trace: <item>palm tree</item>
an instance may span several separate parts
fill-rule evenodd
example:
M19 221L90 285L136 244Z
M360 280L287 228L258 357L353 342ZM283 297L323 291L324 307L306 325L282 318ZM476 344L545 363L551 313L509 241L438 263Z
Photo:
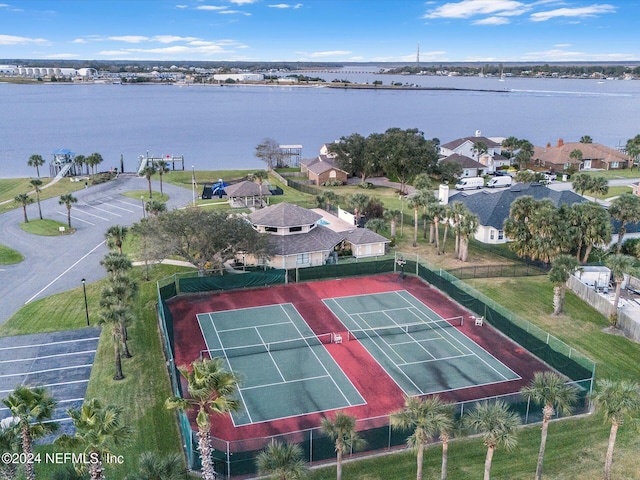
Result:
M127 475L124 480L180 480L184 478L185 470L182 458L179 454L159 454L155 452L143 452L139 459L139 463L138 472Z
M15 419L16 425L20 432L23 453L26 458L32 458L33 450L33 440L57 430L59 424L49 421L53 415L56 403L44 387L35 387L31 388L21 385L15 388L11 394L2 401ZM27 480L35 480L34 464L27 461L24 465Z
M543 372L536 372L533 379L529 385L521 389L521 395L527 400L543 406L543 414L541 440L535 476L535 480L541 480L542 476L544 456L549 423L556 411L566 415L570 414L577 397L577 389L573 386L567 384L565 380L556 373L549 371Z
M582 197L585 191L589 191L593 183L593 177L587 174L581 173L572 177L572 186L575 191L579 192Z
M35 154L31 155L28 161L28 166L33 167L35 167L37 172L37 177L40 178L39 169L40 166L44 165L45 162L41 155Z
M125 378L122 369L122 360L121 345L123 338L121 327L124 317L126 322L131 314L129 306L112 304L106 304L100 309L98 325L111 325L112 332L112 338L114 349L115 372L113 380L121 380Z
M21 447L20 444L20 433L14 422L12 417L8 417L8 418L0 422L0 452L5 453L19 453ZM0 478L10 480L17 478L17 470L19 463L17 462L7 461L5 458L0 464Z
M95 170L96 166L97 166L103 162L103 158L100 153L95 152L86 157L85 162L87 166L91 166L92 175L95 175Z
M551 269L549 273L549 280L553 283L554 287L553 306L554 304L554 315L560 315L563 311L566 288L566 283L571 275L578 266L578 260L572 255L560 255L553 260Z
M202 465L202 473L205 480L214 480L215 474L211 457L210 432L212 415L225 415L240 409L240 403L236 400L235 395L238 389L238 382L234 374L224 369L224 360L220 358L205 359L193 361L190 371L185 365L178 368L180 373L186 381L190 398L172 397L166 400L165 405L168 409L197 410L196 422L198 427L198 444Z
M580 139L580 143L587 144L593 143L592 142L592 137L588 135L583 135Z
M118 225L114 225L108 228L105 234L105 238L110 249L111 248L116 247L121 255L122 253L122 246L125 239L128 233L128 228L125 226Z
M525 139L520 139L518 142L518 152L515 160L519 167L519 171L523 169L533 156L534 152L534 148L533 144L529 141Z
M120 340L122 344L122 355L126 358L130 358L131 356L128 346L128 326L135 318L133 311L134 307L134 302L137 297L138 291L138 284L127 275L121 272L111 277L110 277L104 286L101 293L100 305L105 311L103 314L103 321L111 320L112 315L119 324Z
M423 199L420 195L416 194L408 200L408 207L414 209L414 226L413 247L416 248L417 246L418 230L418 226L419 210L424 204Z
M582 162L583 158L583 154L581 150L579 149L575 149L570 152L569 157L571 160L575 160L579 164Z
M113 454L112 448L125 445L131 437L132 431L125 419L123 410L120 406L103 405L98 399L94 398L84 402L79 409L68 409L67 412L73 423L76 430L73 436L65 434L58 438L55 443L61 446L69 448L84 448L83 452L88 458L90 478L94 480L104 480L103 469L103 459L105 454Z
M396 236L397 222L401 214L400 210L396 209L389 209L384 211L384 219L390 222L390 235L393 240Z
M509 152L508 158L510 159L513 157L513 153L518 147L519 140L515 137L513 136L509 136L502 141L501 147L505 149Z
M278 442L272 441L256 458L259 475L268 475L272 478L279 480L296 480L305 478L307 475L307 468L302 458L303 454L302 448L296 444L283 444Z
M77 203L78 199L71 194L69 193L61 195L58 203L61 205L65 205L66 208L68 213L68 225L70 229L71 227L71 210L72 204Z
M378 233L386 227L386 224L384 220L379 218L374 218L366 222L365 226L366 228L375 232Z
M607 451L606 453L604 471L604 480L610 480L612 467L613 453L618 429L623 423L625 419L629 417L640 409L640 387L637 383L624 380L618 381L605 379L597 381L596 389L591 398L596 410L604 417L605 421L611 421L611 426Z
M626 146L625 148L626 152L629 157L630 161L630 169L632 170L635 163L640 155L640 135L636 135L634 138L630 139L626 142Z
M609 188L606 177L598 176L592 179L592 183L588 189L594 196L594 201L597 201L599 195L605 195L609 192Z
M358 193L349 196L347 200L349 206L353 209L355 217L356 226L359 226L362 213L366 207L369 201L369 197L365 194Z
M468 257L468 247L470 238L474 236L480 225L478 216L467 210L465 214L461 217L458 229L460 239L459 252L458 258L463 262L466 262Z
M266 170L260 170L253 172L252 176L254 181L255 181L259 184L260 192L260 204L262 207L262 188L264 181L268 179L268 174Z
M635 258L629 255L615 254L611 254L606 257L605 262L606 266L611 270L611 273L616 284L615 295L613 304L614 306L613 312L611 318L609 319L611 326L615 327L617 324L617 313L622 283L623 283L625 274L632 274L635 270Z
M145 203L145 209L147 212L155 217L158 217L160 213L167 211L166 203L155 199L152 199Z
M640 197L637 196L630 193L623 193L612 201L609 210L611 217L621 223L618 229L617 252L619 253L621 250L624 235L626 232L626 226L630 223L636 223L640 221Z
M164 160L160 160L155 163L160 182L160 193L163 194L163 174L169 172L168 162Z
M148 165L144 167L144 168L141 172L141 176L143 176L147 179L148 185L149 198L152 198L152 191L151 180L152 176L156 173L156 169L154 165Z
M413 432L407 439L407 445L417 452L417 468L416 479L421 480L423 476L423 466L424 450L425 444L435 436L439 431L450 430L443 427L449 417L444 411L444 404L437 395L423 400L417 397L412 397L406 396L405 401L404 408L391 414L390 419L392 427L395 427L401 430L410 430Z
M85 163L86 157L83 155L79 154L74 157L74 162L78 167L78 172L81 176L82 172L82 168ZM88 172L88 164L87 166L87 174Z
M484 480L489 480L493 455L495 451L499 446L503 446L509 451L516 447L517 441L517 428L520 424L520 417L515 413L510 411L508 405L504 402L500 400L491 402L482 402L476 405L475 409L466 414L464 418L464 424L482 436L484 444L487 448L484 470Z
M437 254L445 254L446 243L448 231L454 216L454 213L451 207L447 205L443 205L441 216L441 220L443 221L444 225L444 229L442 245L441 249Z
M14 197L14 202L21 204L23 209L24 221L26 223L28 223L27 208L26 210L27 205L33 203L33 199L27 194L23 193Z
M343 455L363 447L366 442L356 433L356 418L341 412L337 412L333 420L325 416L321 422L321 431L327 435L335 443L336 459L336 470L337 480L342 480L342 461Z
M39 217L41 220L43 219L40 201L40 189L39 187L44 183L38 178L36 179L31 179L29 183L33 186L35 190L39 213Z
M126 254L119 253L115 252L109 252L99 263L114 277L121 273L129 271L132 267L131 261Z

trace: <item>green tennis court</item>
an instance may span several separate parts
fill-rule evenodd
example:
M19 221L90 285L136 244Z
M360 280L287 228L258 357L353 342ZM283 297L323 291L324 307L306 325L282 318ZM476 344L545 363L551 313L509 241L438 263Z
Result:
M520 379L518 375L460 331L456 326L462 326L462 317L445 320L408 292L403 290L391 292L343 297L323 300L345 327L348 340L358 340L406 394L411 396L435 393Z
M239 398L243 408L238 412L231 415L235 426L239 426L360 405L365 401L326 349L325 344L332 342L332 334L315 335L291 303L207 313L196 315L207 347L208 356L224 358L228 369L236 374L240 380Z

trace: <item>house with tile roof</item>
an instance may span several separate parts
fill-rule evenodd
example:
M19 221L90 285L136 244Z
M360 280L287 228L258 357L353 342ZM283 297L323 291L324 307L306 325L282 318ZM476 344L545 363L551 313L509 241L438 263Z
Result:
M276 254L268 261L268 265L277 268L290 269L321 265L336 261L337 256L336 252L340 250L351 250L353 256L357 258L381 255L385 254L386 244L391 241L370 230L342 224L332 229L332 223L343 222L336 217L287 203L280 203L254 212L248 215L248 219L254 229L258 232L271 235L271 240ZM252 258L244 258L247 264L263 264ZM327 221L324 217L333 217Z
M559 172L566 170L572 166L577 170L605 169L603 170L623 169L628 167L630 162L629 157L625 154L615 149L596 143L565 142L560 138L554 146L538 147L534 147L534 154L532 160L536 165L544 168L550 171ZM571 152L575 150L580 150L582 154L582 159L571 158Z
M337 166L335 162L335 155L329 153L328 144L324 144L320 149L320 153L317 157L309 159L304 159L300 161L301 173L306 174L309 180L316 185L321 185L327 182L339 182L343 184L347 184L348 173Z
M229 204L234 207L250 207L261 206L261 202L264 202L264 198L272 195L271 191L263 185L262 186L254 182L246 180L225 187L225 192L227 196Z
M481 242L489 244L502 244L508 241L504 234L503 228L504 222L509 216L511 205L517 198L524 196L530 196L535 200L550 199L556 207L562 204L570 205L587 201L585 198L569 190L558 191L550 189L540 183L518 183L507 189L497 192L491 192L484 190L478 193L471 194L460 192L449 195L446 203L451 205L455 202L461 202L473 213L478 216L480 225L475 235L475 239Z
M502 150L501 141L483 136L479 130L474 136L460 138L441 145L440 152L443 161L453 155L459 155L451 160L461 164L461 157L465 157L474 161L483 166L481 173L479 167L474 168L479 171L476 175L472 174L471 170L466 174L463 165L463 176L475 176L494 173L498 168L510 166L510 160L501 154ZM480 153L474 148L476 144L482 142L487 148L486 152Z

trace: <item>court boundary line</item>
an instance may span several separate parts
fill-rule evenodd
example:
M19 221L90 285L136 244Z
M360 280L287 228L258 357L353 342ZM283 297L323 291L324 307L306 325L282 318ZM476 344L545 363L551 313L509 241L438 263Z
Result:
M0 364L4 363L8 363L10 362L15 363L25 361L33 361L41 359L45 359L58 357L78 355L82 354L91 353L96 353L97 349L95 350L89 350L74 352L53 354L51 355L45 355L37 357L21 358L6 360L0 360Z
M0 347L0 351L5 350L39 347L51 345L57 345L65 343L69 343L81 341L95 340L99 340L101 338L99 337L85 337L74 339L51 342L38 344L34 344L15 346Z
M40 370L29 371L26 373L6 374L0 375L0 378L5 378L19 376L26 376L34 374L43 373L54 371L62 370L66 370L79 368L92 367L92 364L86 364L82 365L64 367L61 367L48 369Z

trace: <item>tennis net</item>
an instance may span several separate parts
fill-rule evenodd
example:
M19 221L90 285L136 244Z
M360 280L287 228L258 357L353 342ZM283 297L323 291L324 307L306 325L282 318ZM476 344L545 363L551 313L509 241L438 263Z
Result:
M369 338L378 336L405 335L417 332L435 330L453 327L458 327L463 325L463 316L447 319L443 319L427 322L417 322L405 324L398 324L388 326L349 330L347 336L348 340L356 340Z
M314 336L306 337L263 343L216 349L200 350L200 358L206 358L223 357L231 358L283 350L306 348L324 344L329 344L333 342L333 333L327 333Z

